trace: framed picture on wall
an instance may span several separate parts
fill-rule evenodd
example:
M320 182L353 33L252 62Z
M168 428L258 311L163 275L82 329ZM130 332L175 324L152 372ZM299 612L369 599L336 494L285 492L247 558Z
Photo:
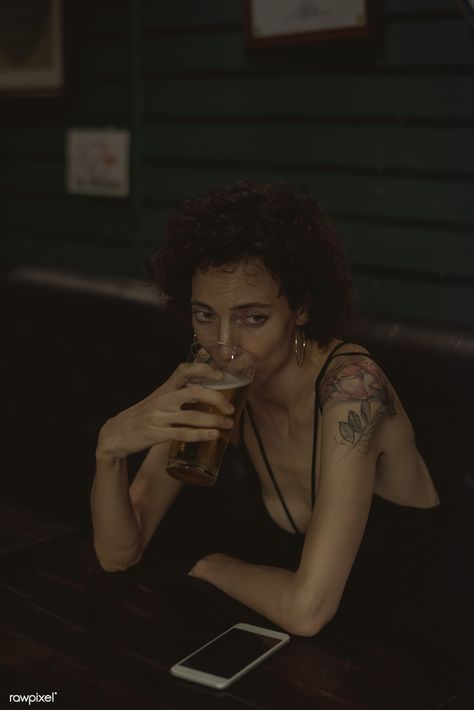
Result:
M380 0L247 0L247 44L251 47L261 47L269 45L287 45L303 43L316 43L347 38L371 38L378 28L378 12Z
M53 95L62 93L64 84L62 0L0 0L0 93Z

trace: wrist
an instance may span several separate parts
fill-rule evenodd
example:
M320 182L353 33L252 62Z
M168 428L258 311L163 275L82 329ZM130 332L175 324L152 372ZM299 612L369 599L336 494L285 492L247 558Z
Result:
M108 420L102 427L99 432L95 455L96 462L111 464L124 461L127 457L127 455L117 444L117 436L114 434L112 420Z

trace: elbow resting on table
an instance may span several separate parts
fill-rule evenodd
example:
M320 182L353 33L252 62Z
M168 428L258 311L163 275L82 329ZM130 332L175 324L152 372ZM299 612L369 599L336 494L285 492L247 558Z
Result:
M321 615L306 616L302 615L294 615L289 624L285 624L285 630L289 633L296 636L311 637L317 635L323 628L333 617L335 615Z
M292 635L311 637L319 633L331 620L335 616L338 606L327 600L322 600L318 603L311 599L300 598L295 598L293 603L285 625L285 630Z
M143 552L141 549L133 555L130 554L114 557L101 548L96 542L94 546L97 558L102 569L107 572L124 572L129 568L139 563L142 557Z

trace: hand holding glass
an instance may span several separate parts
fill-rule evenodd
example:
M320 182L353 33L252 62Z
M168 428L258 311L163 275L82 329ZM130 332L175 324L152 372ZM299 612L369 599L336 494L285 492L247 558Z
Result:
M232 429L221 430L218 439L198 442L172 442L167 467L169 475L186 483L203 486L212 486L216 481L226 448L238 423L246 398L248 389L254 375L254 364L250 354L236 346L226 345L213 341L205 343L196 342L191 346L188 362L206 363L223 373L220 379L197 377L190 378L189 384L197 384L210 389L219 390L234 407L234 425ZM184 404L182 408L195 409L210 413L222 413L212 405L197 401Z

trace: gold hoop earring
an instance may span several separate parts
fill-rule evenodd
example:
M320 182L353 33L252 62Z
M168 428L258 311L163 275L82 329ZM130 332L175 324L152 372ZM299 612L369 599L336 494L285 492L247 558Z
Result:
M298 367L302 367L304 362L306 346L306 335L303 328L297 324L294 340L295 350L296 359Z

